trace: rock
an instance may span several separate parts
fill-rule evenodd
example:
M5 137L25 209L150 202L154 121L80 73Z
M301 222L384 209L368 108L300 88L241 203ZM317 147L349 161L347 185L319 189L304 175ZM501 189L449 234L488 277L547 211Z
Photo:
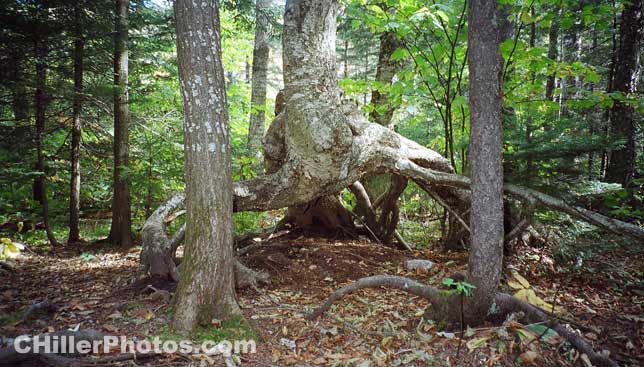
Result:
M413 271L419 269L423 271L427 271L431 269L431 268L435 266L435 264L433 261L429 260L415 259L411 259L413 260L408 260L405 262L405 266L407 270Z

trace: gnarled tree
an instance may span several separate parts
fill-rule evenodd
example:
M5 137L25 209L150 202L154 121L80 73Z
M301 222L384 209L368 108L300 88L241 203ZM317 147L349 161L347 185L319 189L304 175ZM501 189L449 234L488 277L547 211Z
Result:
M422 188L448 206L469 205L470 179L454 173L449 161L438 153L401 136L390 129L375 123L370 123L351 101L343 100L337 83L335 46L337 1L331 0L293 0L286 3L283 43L284 51L284 107L272 123L263 142L266 161L271 168L267 174L249 180L234 182L234 211L263 211L303 204L326 195L334 195L358 181L366 174L389 172L414 181ZM563 201L536 191L511 185L504 185L504 193L532 207L540 206L564 212L576 218L621 234L644 240L644 231L641 227L609 218L585 209L569 206ZM172 242L160 227L152 223L153 215L144 228L144 240L141 258L143 269L156 276L170 277L172 273ZM244 275L257 275L246 271Z

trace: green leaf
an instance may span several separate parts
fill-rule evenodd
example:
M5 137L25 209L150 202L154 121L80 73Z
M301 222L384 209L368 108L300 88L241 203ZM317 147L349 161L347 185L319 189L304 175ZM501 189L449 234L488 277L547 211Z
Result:
M402 48L398 48L393 52L391 56L391 60L396 61L402 60L403 59L407 57L407 53L406 49Z

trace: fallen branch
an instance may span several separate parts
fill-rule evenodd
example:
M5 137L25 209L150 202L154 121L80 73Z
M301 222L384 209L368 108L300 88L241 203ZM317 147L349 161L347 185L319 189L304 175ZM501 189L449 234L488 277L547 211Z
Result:
M401 276L378 275L360 279L331 293L327 300L313 311L305 316L309 321L315 319L328 310L334 302L357 290L367 288L390 287L427 299L433 306L447 302L446 291L442 291L435 288ZM519 311L523 312L530 323L540 322L547 323L551 322L551 317L542 309L504 293L496 293L495 302L499 308L502 316ZM617 363L606 357L595 352L590 344L580 335L560 324L554 323L551 328L568 341L577 349L588 356L592 363L598 366L617 367Z

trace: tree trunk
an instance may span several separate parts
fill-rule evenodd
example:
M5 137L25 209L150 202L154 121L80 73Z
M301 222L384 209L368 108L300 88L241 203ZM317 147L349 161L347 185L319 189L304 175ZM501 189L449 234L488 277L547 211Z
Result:
M114 71L114 137L113 150L114 158L113 181L112 221L108 240L115 245L126 247L132 246L131 219L131 210L129 180L126 173L129 165L129 126L130 122L128 92L128 18L129 0L115 0L115 8Z
M620 28L620 41L613 84L613 90L621 92L628 98L637 92L640 49L643 34L644 20L642 0L634 0L625 3ZM615 100L610 115L610 122L611 132L613 137L625 140L625 146L612 151L610 155L610 160L606 173L606 181L620 183L625 187L629 186L634 177L636 156L635 139L636 128L634 106L621 100Z
M82 33L81 19L82 13L81 5L77 3L74 8L75 26L75 36L73 57L74 59L74 93L72 119L71 146L71 167L70 190L70 197L69 230L68 243L75 243L80 241L79 219L81 182L80 163L81 120L83 92L83 61L84 39Z
M402 66L400 61L391 60L391 56L399 47L399 42L394 32L384 32L380 38L380 46L377 70L375 80L387 87L390 86L397 71ZM387 91L383 92L377 88L372 91L371 102L375 107L370 116L370 120L383 126L393 129L394 127L391 122L396 107L390 104Z
M531 114L527 117L526 124L526 143L528 146L528 153L526 156L526 180L528 181L532 179L533 173L533 169L534 163L533 158L529 151L533 148L531 146L532 140L533 128L533 117ZM529 46L531 50L535 47L536 39L536 22L532 22L530 25L529 42ZM535 83L536 76L534 72L530 72L530 80L531 84ZM534 6L531 10L531 16L534 16Z
M37 38L34 42L34 48L36 72L36 83L35 100L36 118L35 122L36 128L36 137L35 135L37 154L37 161L36 168L40 173L35 182L35 190L38 194L42 208L43 218L47 237L52 246L57 246L58 243L52 231L50 222L48 200L46 190L46 174L45 159L43 149L43 143L45 127L47 101L46 88L46 75L47 67L45 59L48 53L46 42Z
M608 72L606 93L611 93L613 90L613 85L617 59L618 42L616 37L618 25L616 12L614 12L612 22L611 35L611 53L610 66ZM602 180L605 179L606 173L606 169L608 165L610 151L605 146L602 150L599 178ZM610 118L611 112L611 108L606 108L604 116L605 122L602 133L605 138L609 137ZM615 6L615 0L611 1L613 9Z
M255 13L256 15L256 25L254 43L252 66L251 109L247 146L250 155L256 157L257 161L254 166L257 170L261 168L262 157L261 148L261 142L265 132L265 112L266 104L267 72L270 52L268 27L269 21L267 12L270 5L270 0L257 0Z
M362 182L370 200L374 200L373 208L358 207L360 213L364 216L368 223L372 221L369 217L373 211L379 212L379 217L370 225L371 229L381 242L386 244L393 243L399 219L398 199L403 193L407 185L407 179L394 175L386 174L384 175L366 175ZM399 48L400 44L394 32L386 32L380 38L380 44L378 62L375 80L387 89L391 86L395 75L403 63L391 59L392 55ZM396 127L391 123L396 106L390 103L387 90L373 89L371 99L374 108L370 115L370 120L392 130Z
M472 292L472 297L466 297L467 312L465 316L466 324L477 324L482 322L490 309L500 281L503 253L503 204L502 129L501 106L502 102L501 73L503 62L499 51L500 38L499 20L503 14L496 9L497 0L483 0L476 2L469 2L469 56L471 129L470 136L471 206L470 224L471 234L470 239L471 245L468 280L476 287Z
M25 123L29 116L29 108L27 95L27 91L25 87L27 83L24 74L25 64L24 66L25 56L24 51L18 46L13 56L14 62L13 66L12 94L12 108L17 125Z
M173 327L184 336L190 334L198 324L209 325L213 318L224 319L241 312L235 298L234 284L232 218L233 211L230 130L228 119L223 67L221 61L221 53L218 3L213 0L198 2L187 0L179 0L174 4L177 23L177 42L179 69L184 110L184 129L186 196L186 246L180 271L181 277L175 297L176 308L173 320Z
M551 23L549 30L549 35L548 58L553 62L558 62L558 39L560 26L560 22L561 8L558 9L556 14ZM546 83L545 93L545 97L546 101L553 101L554 97L554 91L556 87L556 77L555 68L553 68L548 76Z

